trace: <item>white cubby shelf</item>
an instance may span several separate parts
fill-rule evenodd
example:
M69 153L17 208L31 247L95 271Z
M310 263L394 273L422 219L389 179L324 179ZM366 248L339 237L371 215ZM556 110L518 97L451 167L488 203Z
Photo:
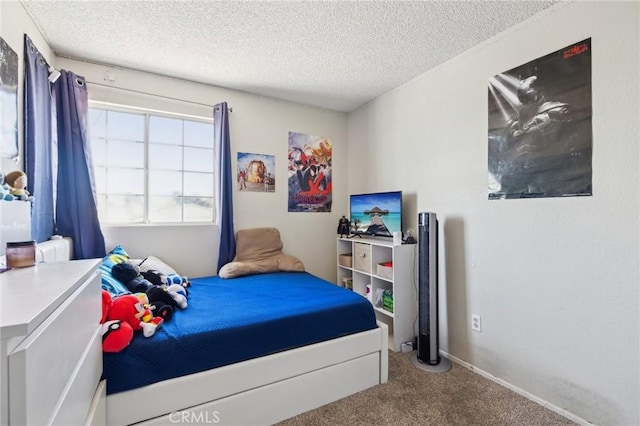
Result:
M344 286L344 279L351 278L353 291L365 297L367 296L367 286L371 285L371 299L377 320L387 324L389 331L389 347L396 352L400 352L402 343L414 340L415 334L414 329L417 325L417 244L411 244L393 245L392 238L376 237L354 237L350 238L338 237L337 242L337 285ZM385 309L376 303L376 295L379 290L391 290L393 294L393 312ZM393 266L391 271L378 271L378 265L391 262Z

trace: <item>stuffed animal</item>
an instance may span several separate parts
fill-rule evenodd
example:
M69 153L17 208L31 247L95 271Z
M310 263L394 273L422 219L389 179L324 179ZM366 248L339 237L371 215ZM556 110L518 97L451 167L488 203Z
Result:
M5 176L4 181L11 189L10 190L11 195L17 200L33 201L33 197L29 195L31 194L26 190L27 184L27 176L23 171L17 170L9 173Z
M100 323L101 324L102 342L103 352L119 352L129 345L133 338L133 329L128 323L120 319L112 320L107 320L107 317L112 305L112 300L110 294L106 291L102 289L102 315Z
M166 275L155 269L150 269L146 271L142 271L141 274L144 278L154 285L159 286L165 286L169 283Z
M146 279L140 274L139 267L127 261L124 262L116 263L112 268L112 273L113 277L124 284L131 293L144 293L154 285Z
M161 326L163 322L162 317L154 317L149 309L145 309L139 299L135 295L129 294L125 294L117 297L113 299L111 308L107 315L107 320L121 320L128 323L132 327L133 331L137 331L142 330L144 337L150 337L154 335L157 328Z
M14 200L14 196L10 193L10 189L8 185L4 184L3 184L1 185L0 186L0 200L8 201L12 201Z
M177 274L169 274L166 276L167 284L167 285L176 284L182 285L182 286L186 288L192 285L186 276L181 276Z
M178 306L182 309L186 309L188 305L187 298L188 293L186 288L179 284L172 284L166 288L167 293L171 296Z
M6 184L4 180L5 178L4 174L0 171L0 200L11 201L15 198L14 197L10 192L11 189L8 184Z
M168 321L173 317L174 309L177 305L169 294L161 288L153 286L145 293L136 293L136 295L143 305L151 311L153 316L162 318L164 321Z
M187 280L186 277L181 277L176 274L165 275L154 269L150 269L141 273L144 278L151 283L161 288L166 295L171 297L172 301L163 300L164 302L176 307L186 310L187 304L188 291L186 287ZM147 290L146 292L150 299L157 299L161 294L158 290L153 290L154 295L149 295L151 290Z

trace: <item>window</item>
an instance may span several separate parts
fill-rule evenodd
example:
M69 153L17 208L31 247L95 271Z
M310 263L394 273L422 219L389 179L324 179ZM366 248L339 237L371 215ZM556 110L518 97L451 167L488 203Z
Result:
M213 125L211 121L188 119L175 115L153 114L142 111L118 109L101 109L91 107L89 111L89 123L99 216L102 223L161 223L212 222L214 217L214 158Z

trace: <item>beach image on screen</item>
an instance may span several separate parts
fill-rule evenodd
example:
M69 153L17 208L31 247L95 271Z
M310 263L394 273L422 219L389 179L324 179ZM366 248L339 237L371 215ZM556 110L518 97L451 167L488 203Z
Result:
M355 228L355 232L373 235L386 236L392 237L394 231L401 231L402 223L402 196L401 192L389 192L385 193L365 194L350 195L350 209L351 221Z

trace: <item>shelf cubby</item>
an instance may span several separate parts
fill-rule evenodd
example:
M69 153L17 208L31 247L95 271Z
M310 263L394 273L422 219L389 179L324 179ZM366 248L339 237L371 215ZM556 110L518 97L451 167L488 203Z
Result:
M352 278L353 291L366 298L367 285L371 285L372 298L371 299L377 320L386 323L389 329L389 347L396 352L400 351L402 342L413 341L415 335L414 326L417 316L417 272L416 268L417 254L417 244L405 244L394 246L391 239L383 238L346 238L342 237L337 239L337 284L343 286L344 278ZM393 295L393 313L376 304L376 295L378 291L390 290ZM391 268L383 266L379 269L378 265L383 265L389 263L393 264Z

